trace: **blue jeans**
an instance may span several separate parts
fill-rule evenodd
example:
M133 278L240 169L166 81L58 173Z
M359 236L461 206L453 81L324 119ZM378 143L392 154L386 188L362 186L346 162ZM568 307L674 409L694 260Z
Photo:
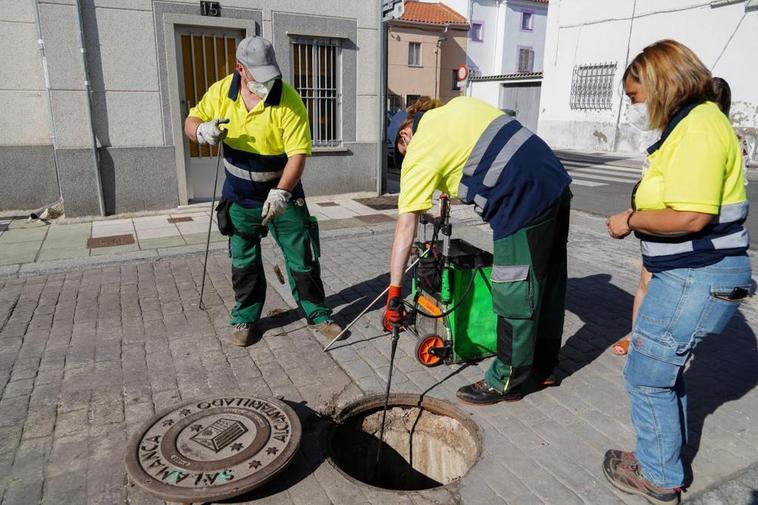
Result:
M681 449L687 439L686 397L683 368L693 349L704 337L717 338L738 308L739 300L731 301L735 288L751 289L751 268L748 256L730 256L711 266L694 269L675 269L654 274L638 314L624 371L625 384L631 402L631 419L637 438L635 454L644 477L655 485L666 488L681 487L684 483L684 470L681 458Z

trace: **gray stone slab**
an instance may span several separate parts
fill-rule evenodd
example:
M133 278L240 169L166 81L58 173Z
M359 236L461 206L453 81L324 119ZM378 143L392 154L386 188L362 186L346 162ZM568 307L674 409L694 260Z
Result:
M112 147L153 146L165 145L160 114L160 97L157 91L120 91L97 91L93 93L95 131L100 145Z
M99 215L98 193L95 175L96 166L94 152L90 149L59 149L56 153L66 216L70 217Z
M50 84L53 89L66 90L84 90L84 68L80 48L78 18L76 8L72 5L63 5L40 2L39 8L43 39L45 40L45 46Z
M47 93L41 90L27 90L23 91L9 90L0 90L0 100L3 104L4 113L9 117L24 117L24 121L8 121L0 125L0 137L6 145L0 147L0 149L18 146L44 146L51 143L48 125L48 106Z
M3 168L3 179L12 183L0 184L0 210L12 210L21 209L34 210L46 204L55 202L59 196L54 163L52 146L0 146L0 164Z
M56 147L60 149L72 149L89 148L93 143L88 112L88 98L85 91L71 90L67 89L59 90L54 89L51 95L53 114L55 118L55 125Z
M178 204L178 197L173 145L163 147L154 147L104 148L100 149L101 169L104 196L108 213L119 213L144 210L172 208Z
M94 91L116 90L121 91L158 91L158 79L154 33L153 17L151 12L134 10L123 2L118 2L122 8L86 9L82 12L88 49L88 63ZM158 113L157 102L154 114ZM123 44L126 39L129 43Z
M24 4L24 2L4 2L2 8L4 49L0 54L0 68L4 68L3 79L3 88L15 90L44 90L45 86L40 54L37 43L38 35L34 23L6 22L6 9L13 8L6 5L15 3Z

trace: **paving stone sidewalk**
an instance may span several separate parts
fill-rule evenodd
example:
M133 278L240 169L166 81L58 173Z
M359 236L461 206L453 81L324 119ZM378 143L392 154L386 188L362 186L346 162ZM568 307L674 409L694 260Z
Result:
M634 242L612 242L604 236L601 219L574 213L570 249L570 280L562 369L567 376L562 387L531 395L517 403L468 410L485 434L482 458L460 484L434 491L399 494L381 491L348 480L325 460L324 435L335 407L369 392L382 391L388 367L389 339L379 326L380 307L361 320L350 339L329 355L286 300L289 296L271 274L263 340L244 350L226 345L227 312L233 301L228 258L223 254L211 255L205 313L197 308L203 257L196 255L29 277L0 279L0 481L2 504L152 504L161 502L128 485L122 465L127 436L156 411L182 401L220 392L280 395L292 402L304 423L303 447L294 464L271 484L235 503L351 504L568 504L643 503L612 492L598 471L602 454L607 447L631 447L633 439L621 377L622 360L605 352L609 344L628 331L638 254ZM758 432L753 420L758 414L755 323L758 311L752 300L745 304L722 340L703 343L689 367L691 442L689 458L694 454L692 494L758 461ZM350 320L387 285L386 268L391 235L387 227L335 230L323 233L323 275L329 299L343 323ZM412 359L413 341L403 336L392 387L395 392L422 392L451 401L456 387L480 378L485 364L424 369ZM489 232L481 226L459 226L454 233L487 248ZM268 270L279 255L264 242Z
M624 359L609 354L608 347L629 331L631 307L639 270L639 245L636 240L613 241L608 238L602 218L574 212L569 247L569 277L564 342L561 356L562 386L530 395L521 402L468 409L485 432L484 456L462 483L461 496L463 503L531 503L562 504L645 503L639 499L613 493L599 469L606 448L634 449L634 441L622 375ZM689 396L690 441L685 454L694 474L689 496L758 461L758 389L758 355L755 332L758 317L758 304L754 298L744 303L722 337L708 339L698 348L686 371ZM349 321L387 285L388 254L393 236L382 233L323 242L322 272L331 305L343 307L337 314L342 322ZM331 354L364 391L382 392L388 368L390 340L380 327L381 303L355 326L350 340L338 346ZM445 366L429 369L414 362L414 338L405 335L400 342L393 381L393 391L421 392L454 402L456 388L480 379L490 360L475 366ZM491 235L488 226L455 227L453 234L491 251Z

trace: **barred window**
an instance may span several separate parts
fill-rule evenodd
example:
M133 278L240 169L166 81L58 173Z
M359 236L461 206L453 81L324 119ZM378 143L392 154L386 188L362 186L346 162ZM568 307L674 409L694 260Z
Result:
M523 73L532 72L534 65L534 52L532 48L519 48L518 67L517 71Z
M570 102L570 108L578 110L608 110L612 108L613 86L616 71L617 63L602 63L604 64L579 65L574 67L571 89Z
M312 38L297 37L292 39L292 84L300 95L307 109L313 144L314 147L336 147L342 144L342 135L341 44L340 39Z

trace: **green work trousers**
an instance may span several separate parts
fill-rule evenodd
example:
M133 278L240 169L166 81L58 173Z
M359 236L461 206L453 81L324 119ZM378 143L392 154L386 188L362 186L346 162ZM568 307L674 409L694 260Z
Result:
M532 371L538 377L549 375L557 365L561 343L564 319L567 272L567 256L566 251L569 223L571 192L566 188L558 202L527 225L508 236L494 242L494 262L492 276L492 288L493 308L497 315L497 356L484 377L487 384L503 392L509 392L523 383Z
M230 206L229 214L236 232L230 239L230 248L232 260L232 280L236 302L231 312L231 324L256 323L260 318L265 299L267 285L263 268L260 241L269 231L283 253L292 296L303 311L309 323L316 324L331 319L331 311L326 305L318 258L320 254L317 221L311 220L306 206L291 201L283 214L268 222L268 230L261 225L261 208L247 208L235 203Z

